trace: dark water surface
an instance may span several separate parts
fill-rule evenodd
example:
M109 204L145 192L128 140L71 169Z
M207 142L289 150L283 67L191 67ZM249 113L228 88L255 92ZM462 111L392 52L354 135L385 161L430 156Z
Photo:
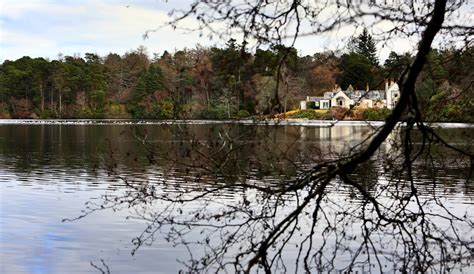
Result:
M142 246L135 255L130 255L133 248L131 240L145 228L145 221L130 217L132 209L97 211L84 218L69 222L62 222L66 218L80 217L86 202L100 202L100 197L106 193L121 193L126 187L124 181L115 175L146 182L167 181L171 187L167 191L180 191L192 182L182 179L193 172L174 163L172 159L184 159L192 153L186 143L193 139L198 146L209 146L209 140L217 141L212 149L208 147L206 151L219 151L219 146L224 144L236 146L237 155L231 164L211 173L215 174L248 170L252 180L277 180L294 175L298 166L308 165L323 154L328 159L363 140L373 130L368 126L337 126L332 128L316 127L232 125L217 124L205 125L128 125L120 124L60 125L0 124L0 273L73 273L98 272L91 264L101 265L102 258L113 273L175 273L183 267L176 260L187 260L188 253L183 246L175 247L158 238L151 246ZM472 210L474 194L473 180L466 181L466 171L461 165L442 165L437 175L442 183L435 188L426 187L427 193L432 191L445 194L447 207L459 212ZM439 130L457 145L471 148L474 134L474 128L450 128ZM155 144L162 151L166 151L167 159L151 159L144 143ZM223 201L233 202L233 193L222 193ZM424 176L430 177L421 168L416 171L422 185ZM209 165L204 158L188 165ZM384 164L374 163L374 171L382 172ZM449 163L450 154L442 152L443 157ZM391 151L390 145L386 144L381 150ZM209 174L195 174L190 177L208 176ZM266 145L261 147L261 141L266 138ZM184 126L186 134L181 133Z

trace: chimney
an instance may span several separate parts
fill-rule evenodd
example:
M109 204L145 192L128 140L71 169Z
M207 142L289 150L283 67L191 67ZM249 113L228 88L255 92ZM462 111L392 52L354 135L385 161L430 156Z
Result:
M390 78L390 88L394 83L394 78Z
M369 85L367 81L366 86L366 90L368 93L369 89Z
M383 79L385 80L385 90L387 91L389 87L388 84L388 79L387 78Z

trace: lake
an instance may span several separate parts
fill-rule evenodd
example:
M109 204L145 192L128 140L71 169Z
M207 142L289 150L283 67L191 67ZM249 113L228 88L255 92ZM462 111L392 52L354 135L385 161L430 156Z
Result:
M268 210L262 205L266 202L278 204L277 220L299 201L290 195L275 201L253 189L249 190L241 186L242 182L249 185L277 189L309 170L317 163L347 156L348 150L357 151L357 145L373 133L378 125L351 124L346 123L329 127L322 125L259 125L215 122L176 123L113 121L100 122L88 121L77 123L65 121L27 122L7 120L0 124L0 273L96 273L108 268L111 273L177 273L190 256L189 246L176 244L180 240L165 238L175 221L178 225L185 217L164 217L158 213L171 212L180 216L198 216L199 221L208 220L205 214L223 212L221 219L212 219L216 224L229 216L244 219L250 207L234 216L229 212L235 204L253 205L253 212ZM442 202L443 207L472 221L474 190L469 161L435 143L431 148L434 159L414 163L413 174L421 201L426 201L427 209L435 205L433 197ZM368 191L388 204L394 191L391 184L399 175L395 167L400 159L393 157L398 149L396 142L403 132L403 127L391 136L369 163L356 171L354 178L363 182ZM339 216L338 206L359 209L361 197L350 187L334 183L327 188L328 216ZM460 148L473 152L474 126L460 124L438 129L438 133ZM183 230L183 234L197 243L205 235L226 235L228 227L216 234L208 228L204 233L195 229ZM212 198L205 200L205 207L198 201L191 201L178 207L169 200L184 199L212 190ZM294 272L293 260L297 257L298 245L286 250L280 261L292 266L286 270ZM458 231L472 241L473 233L472 226L459 224ZM336 259L337 264L347 263L349 253L341 251L341 256ZM193 247L193 255L203 256L210 249ZM307 220L298 227L303 236L310 231ZM420 137L417 133L413 137L415 148L422 145ZM474 269L465 265L454 270L466 273ZM350 231L355 235L361 231L357 224ZM218 239L206 237L203 241L211 244ZM388 239L386 248L398 249ZM347 250L354 248L353 243L347 243ZM234 253L235 244L227 250ZM399 262L384 262L390 266ZM401 194L409 191L400 188ZM302 194L310 190L302 189Z

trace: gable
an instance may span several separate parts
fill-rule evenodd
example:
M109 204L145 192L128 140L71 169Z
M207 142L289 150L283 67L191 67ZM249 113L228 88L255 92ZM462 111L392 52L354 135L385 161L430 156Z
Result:
M342 97L347 100L351 100L350 99L343 91L340 91L336 93L333 97L334 99L337 98Z
M388 91L393 92L399 92L399 87L397 83L395 83L389 87Z

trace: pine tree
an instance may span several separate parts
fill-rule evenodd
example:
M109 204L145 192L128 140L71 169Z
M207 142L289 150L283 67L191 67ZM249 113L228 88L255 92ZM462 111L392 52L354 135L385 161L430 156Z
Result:
M369 83L369 86L374 86L374 82L372 72L372 68L373 66L370 62L370 60L361 54L355 53L349 53L351 54L346 54L341 57L341 61L340 68L343 72L339 78L339 83L342 88L345 89L351 84L355 90L362 90L366 88L366 84Z
M143 77L146 85L146 93L149 94L153 94L154 92L159 90L163 88L164 84L164 77L161 68L157 65L152 64L147 71Z
M377 66L378 64L378 60L376 54L376 48L375 43L372 37L368 32L366 28L364 28L363 32L359 35L356 41L356 44L355 49L357 53L362 55L366 57L370 62L372 65Z

